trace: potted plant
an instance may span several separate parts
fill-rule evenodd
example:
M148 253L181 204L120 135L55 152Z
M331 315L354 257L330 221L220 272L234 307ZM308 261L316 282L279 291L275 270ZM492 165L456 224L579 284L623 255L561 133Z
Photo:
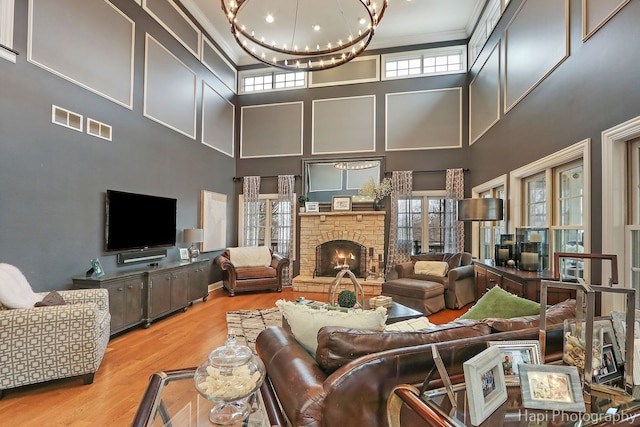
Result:
M371 178L366 182L362 186L359 190L359 194L373 199L373 204L374 210L380 210L382 207L382 200L386 197L390 195L392 191L392 183L391 179L387 177L383 179L383 180L376 184L373 178Z
M299 208L300 212L305 212L305 205L308 200L309 202L309 197L305 194L298 196Z

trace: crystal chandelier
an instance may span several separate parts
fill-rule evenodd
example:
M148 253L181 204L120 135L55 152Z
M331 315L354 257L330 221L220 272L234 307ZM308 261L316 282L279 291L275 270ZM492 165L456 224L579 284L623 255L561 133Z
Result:
M370 0L221 0L222 9L231 25L231 32L241 48L254 58L268 65L291 71L312 71L332 68L350 61L362 53L370 43L376 28L383 16L389 0L377 0L380 4Z

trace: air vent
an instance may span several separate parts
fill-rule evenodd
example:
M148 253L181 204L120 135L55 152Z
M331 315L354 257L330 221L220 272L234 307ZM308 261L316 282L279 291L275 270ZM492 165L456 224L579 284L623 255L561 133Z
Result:
M110 141L112 141L112 126L102 123L90 118L87 118L87 133L90 135Z
M78 131L83 132L83 116L68 110L62 108L52 104L52 123L56 124Z

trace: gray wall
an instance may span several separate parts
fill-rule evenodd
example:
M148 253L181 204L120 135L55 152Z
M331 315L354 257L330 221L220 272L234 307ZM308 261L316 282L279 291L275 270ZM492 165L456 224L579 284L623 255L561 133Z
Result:
M136 22L134 95L133 110L129 110L27 62L27 1L16 1L14 47L20 53L15 64L0 59L0 261L18 266L37 291L69 288L72 277L84 274L90 267L90 259L98 257L108 272L140 267L117 266L115 253L104 253L104 196L107 188L177 198L178 202L177 229L177 247L187 247L182 241L182 229L199 225L200 191L204 189L229 195L227 239L235 235L234 186L231 178L235 175L235 160L200 143L200 117L197 121L197 140L192 139L142 116L144 35L147 31L198 74L197 110L200 110L201 82L204 77L211 83L216 78L138 6L130 0L117 0L112 3ZM109 142L50 123L52 103L113 126L113 141ZM168 259L178 259L178 249L170 248ZM219 280L215 271L210 280ZM204 254L211 258L218 253Z

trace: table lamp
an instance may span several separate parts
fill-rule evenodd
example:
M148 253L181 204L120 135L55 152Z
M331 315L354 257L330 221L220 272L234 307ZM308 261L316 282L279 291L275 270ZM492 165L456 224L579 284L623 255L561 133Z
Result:
M188 249L189 255L189 259L191 262L196 261L200 253L200 252L196 244L204 241L204 233L203 229L191 228L193 229L184 229L184 242L191 242L191 245Z

